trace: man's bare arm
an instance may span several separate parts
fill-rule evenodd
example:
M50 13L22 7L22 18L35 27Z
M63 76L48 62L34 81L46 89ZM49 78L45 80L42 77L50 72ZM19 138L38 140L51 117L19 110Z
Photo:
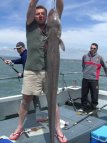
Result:
M56 2L56 6L60 19L61 17L64 5L63 0L57 0Z
M27 25L31 24L34 19L35 15L35 10L37 3L39 0L30 0L29 7L27 13Z

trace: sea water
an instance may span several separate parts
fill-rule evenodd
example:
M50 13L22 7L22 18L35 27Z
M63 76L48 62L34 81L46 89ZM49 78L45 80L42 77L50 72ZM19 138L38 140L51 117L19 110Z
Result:
M81 64L82 66L81 60L64 59L61 59L60 61L60 65L59 80L59 84L58 86L60 87L73 85L75 83L77 85L81 86L82 76L82 68ZM10 79L6 80L6 77L12 77L17 76L17 74L10 66L5 64L1 59L0 62L0 97L12 96L13 95L21 94L22 83L22 79L21 78L19 82L19 79ZM105 77L101 76L99 81L100 89L105 90L107 90L107 77ZM14 66L18 71L22 72L22 65L14 65ZM104 74L103 68L101 71L101 74ZM4 78L4 80L2 79L1 81L1 78ZM65 80L65 85L64 83Z

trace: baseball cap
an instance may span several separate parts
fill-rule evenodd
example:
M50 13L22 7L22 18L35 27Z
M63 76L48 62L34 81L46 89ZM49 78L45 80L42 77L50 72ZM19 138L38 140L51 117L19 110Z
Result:
M25 48L25 44L23 42L19 42L16 44L16 48L13 49L24 48Z

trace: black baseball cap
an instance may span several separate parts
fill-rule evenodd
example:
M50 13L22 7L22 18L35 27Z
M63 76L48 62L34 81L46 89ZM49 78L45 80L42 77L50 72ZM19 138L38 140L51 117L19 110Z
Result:
M24 48L25 48L25 44L23 42L19 42L16 44L16 48L13 49Z

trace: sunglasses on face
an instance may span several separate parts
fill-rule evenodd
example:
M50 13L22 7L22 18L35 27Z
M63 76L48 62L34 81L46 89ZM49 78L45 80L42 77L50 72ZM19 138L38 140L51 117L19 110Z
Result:
M97 48L90 47L92 48L89 49L93 50L97 50Z

